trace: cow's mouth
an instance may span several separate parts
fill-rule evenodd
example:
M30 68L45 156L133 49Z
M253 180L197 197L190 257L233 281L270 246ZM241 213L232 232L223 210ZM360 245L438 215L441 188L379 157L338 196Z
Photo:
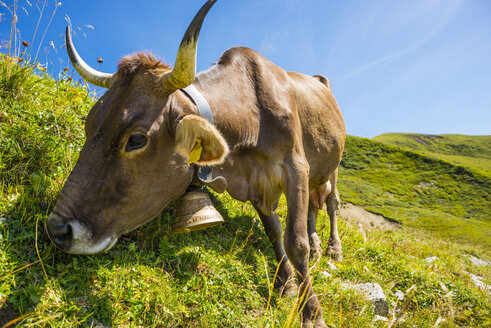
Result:
M83 254L88 255L100 253L108 251L116 244L118 237L116 236L111 236L100 238L96 242L92 238L92 234L89 229L88 229L78 221L73 219L66 219L55 213L51 213L45 225L45 230L49 238L55 245L59 249L67 253L74 254Z

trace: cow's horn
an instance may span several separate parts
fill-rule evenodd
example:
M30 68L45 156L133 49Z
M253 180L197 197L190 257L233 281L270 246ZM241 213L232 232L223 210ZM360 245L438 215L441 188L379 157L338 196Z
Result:
M196 72L196 62L197 44L200 31L202 24L207 13L212 6L217 0L208 0L203 6L196 15L187 30L181 42L176 58L175 64L173 70L168 74L163 77L162 82L163 87L168 90L175 90L183 88L191 84L194 80Z
M75 69L84 79L90 83L100 87L109 88L111 85L113 74L99 72L87 65L79 55L76 50L73 44L71 37L71 29L67 25L65 38L67 51L71 62Z

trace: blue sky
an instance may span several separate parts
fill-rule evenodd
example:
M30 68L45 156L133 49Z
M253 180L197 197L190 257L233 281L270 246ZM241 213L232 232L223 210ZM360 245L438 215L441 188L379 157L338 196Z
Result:
M348 134L371 138L384 132L408 132L438 134L455 133L476 135L491 134L491 0L413 0L409 1L319 0L218 0L208 15L203 26L198 49L198 70L204 70L217 60L222 52L231 46L246 46L256 50L286 70L312 74L322 74L330 79L334 93L345 119ZM204 2L200 0L82 1L66 0L58 7L45 37L41 51L52 40L56 50L51 49L47 56L38 57L43 64L49 59L49 72L57 76L67 64L67 56L62 48L67 15L77 33L73 40L81 56L96 68L98 55L104 59L101 71L115 72L118 59L124 55L139 51L150 51L172 65L182 35L194 15ZM27 14L22 8L18 8L18 26L22 39L31 41L39 13L24 0L18 0L19 5L25 7ZM47 1L47 7L31 52L37 49L54 8L55 1ZM10 15L5 8L0 7L3 14L0 26L0 40L9 40ZM33 6L36 0L29 0ZM13 1L5 1L9 6Z

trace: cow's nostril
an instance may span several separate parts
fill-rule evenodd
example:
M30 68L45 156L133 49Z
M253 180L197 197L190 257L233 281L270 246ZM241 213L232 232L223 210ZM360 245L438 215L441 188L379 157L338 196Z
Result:
M60 246L62 246L72 239L72 229L70 225L66 221L59 217L52 215L51 214L49 218L48 218L46 226L48 234L54 243Z

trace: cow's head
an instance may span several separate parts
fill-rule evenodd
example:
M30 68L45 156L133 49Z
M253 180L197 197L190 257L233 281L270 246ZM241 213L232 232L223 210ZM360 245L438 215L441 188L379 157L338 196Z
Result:
M72 63L81 76L91 83L108 89L90 111L85 124L86 141L75 166L64 186L57 202L46 223L46 229L50 238L59 248L69 253L92 254L108 250L114 245L120 235L142 225L157 216L168 203L182 195L191 181L194 170L189 163L190 155L200 138L202 147L201 155L196 158L196 165L211 165L221 162L228 152L227 144L215 127L195 113L191 100L178 90L191 84L195 76L196 50L199 32L205 15L216 0L210 0L200 10L188 28L179 48L174 69L157 61L150 55L139 54L123 58L115 74L101 73L89 67L78 55L71 40L70 29L66 32L66 45Z

